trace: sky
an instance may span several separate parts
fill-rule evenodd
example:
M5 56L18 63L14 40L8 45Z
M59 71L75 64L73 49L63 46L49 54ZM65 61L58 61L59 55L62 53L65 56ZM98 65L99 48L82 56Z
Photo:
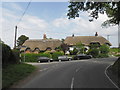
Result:
M0 25L0 30L2 30L2 35L0 35L0 37L2 40L3 41L12 48L13 48L14 42L14 36L15 28L16 24L18 28L17 34L17 38L22 35L26 35L27 36L31 39L42 39L44 32L47 36L47 38L61 39L65 39L68 36L72 36L73 33L76 36L94 36L97 31L98 33L98 35L101 36L105 37L108 40L107 35L111 35L109 36L109 40L112 44L112 47L117 47L118 45L118 27L116 26L114 26L106 28L102 28L101 25L104 21L108 19L106 15L105 14L103 15L99 14L99 18L98 19L93 21L94 22L89 22L89 14L86 12L80 12L80 17L75 19L71 19L69 20L67 16L69 2L31 2L31 3L28 9L22 19L20 23L18 23L24 11L28 4L28 2L3 2L0 8L2 11L2 18L0 21L1 27Z

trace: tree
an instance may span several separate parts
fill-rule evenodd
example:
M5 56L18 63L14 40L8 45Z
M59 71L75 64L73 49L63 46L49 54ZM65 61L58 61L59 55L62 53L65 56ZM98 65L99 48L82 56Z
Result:
M89 46L90 48L87 53L87 54L91 55L95 58L99 56L99 49L100 45L97 43L93 43L95 44L91 43Z
M0 38L0 43L3 43L4 45L4 43Z
M25 41L29 39L30 38L24 35L22 35L18 38L17 43L18 47L21 46L22 46L22 45Z
M65 55L65 52L69 50L69 46L67 44L63 43L62 42L61 46L60 46L64 53Z
M101 45L99 49L101 54L108 54L110 50L109 47L110 46L108 46L104 44L105 45Z
M93 56L94 58L98 57L99 53L99 49L95 48L90 49L88 50L88 54Z
M76 44L76 48L78 49L78 53L82 53L83 54L85 50L84 44L83 44L80 42Z
M61 42L64 43L65 39L61 39Z
M78 52L79 51L75 48L74 47L73 51L70 51L70 55L76 55Z
M90 49L95 48L99 48L100 46L100 44L98 43L92 43L89 45Z
M99 17L99 13L102 14L106 13L109 18L109 20L107 20L104 22L103 22L102 26L108 26L115 25L119 25L120 19L120 1L118 2L96 2L93 1L89 2L85 2L87 3L83 2L70 2L70 5L67 7L69 8L68 13L67 15L69 19L72 18L76 19L74 18L79 17L80 11L86 11L91 14L88 16L92 18L88 20L90 21L90 22L94 20L94 19L98 19Z

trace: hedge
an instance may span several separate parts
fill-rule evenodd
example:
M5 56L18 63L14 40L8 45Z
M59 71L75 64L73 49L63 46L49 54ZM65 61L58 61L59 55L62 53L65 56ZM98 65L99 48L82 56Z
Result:
M87 54L91 55L95 58L99 56L99 50L95 48L91 49L90 48Z
M59 55L60 56L64 55L64 53L62 52L54 52L52 55L52 59L57 60Z
M15 64L19 62L19 51L15 50L11 50L11 49L8 45L1 43L0 44L1 46L2 44L2 66L4 67L9 64Z
M30 54L27 53L25 54L21 54L21 59L23 63L24 61L24 55L25 57L25 62L36 62L38 57L43 56L45 56L51 58L51 54L45 53L41 53L37 54L29 53Z
M99 54L98 57L101 58L106 58L110 56L107 54Z

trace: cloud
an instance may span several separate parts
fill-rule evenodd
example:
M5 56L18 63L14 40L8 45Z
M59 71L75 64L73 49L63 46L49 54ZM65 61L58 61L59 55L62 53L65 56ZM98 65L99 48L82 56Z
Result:
M3 3L3 6L6 6L10 9L14 10L15 12L15 10L22 11L24 9L16 3L14 2L6 2L8 3Z
M40 35L44 33L42 32L44 32L48 29L46 29L48 25L48 23L42 19L39 18L35 16L29 15L26 14L23 18L22 20L18 25L18 31L17 35L18 37L22 34L28 35L30 38L38 38L38 35L40 39L41 38ZM16 13L13 13L15 12L4 8L2 9L3 11L2 21L0 21L0 22L2 26L2 30L1 28L2 32L2 36L0 36L4 42L8 44L9 46L13 47L14 39L14 33L15 29L14 31L16 24L17 26L18 20L19 22L20 15L17 16Z
M113 43L114 46L117 46L118 40L117 42L118 34L118 30L117 26L113 27L105 28L101 28L101 23L107 19L107 16L105 15L101 15L100 13L100 18L99 16L98 20L94 20L93 22L89 22L88 15L87 13L81 13L80 18L72 19L70 19L70 20L65 17L63 17L57 18L52 21L48 22L45 20L39 17L27 14L23 17L22 21L18 24L18 38L21 35L25 35L29 37L31 38L29 39L38 39L42 38L43 34L46 33L48 37L49 39L49 37L53 38L57 38L61 39L62 38L66 38L68 36L73 34L74 33L75 35L90 36L88 35L93 36L97 31L100 36L108 37L106 36L109 35L110 35L110 42ZM15 26L17 23L20 17L15 11L11 11L11 10L3 8L3 17L2 22L1 22L3 27L2 32L3 30L2 36L2 40L6 43L12 47L13 47L14 39L14 30Z
M20 27L30 30L35 30L33 29L40 30L45 30L48 25L48 23L46 21L35 16L27 15L25 15L25 16L19 25L19 27Z
M89 16L86 15L88 14L84 14L84 17L83 14L84 13L82 13L80 18L73 19L69 20L65 18L58 18L53 21L53 26L61 28L62 30L63 31L67 33L69 33L64 35L68 36L70 32L72 36L73 32L75 35L88 36L94 36L95 32L98 32L99 35L105 37L107 40L107 35L110 35L110 42L114 45L112 46L117 46L118 44L118 27L116 26L106 28L102 28L101 25L104 21L108 19L107 16L108 15L103 14L105 15L99 14L99 18L98 19L93 21L94 22L89 22L89 21L88 17L87 19L85 18Z

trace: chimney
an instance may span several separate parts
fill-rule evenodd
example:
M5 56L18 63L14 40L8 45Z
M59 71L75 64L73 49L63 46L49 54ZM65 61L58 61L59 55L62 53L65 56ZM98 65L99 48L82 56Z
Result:
M47 39L47 37L45 33L43 36L43 39Z
M98 36L98 33L96 31L95 36Z
M72 37L74 37L74 34L72 34Z

